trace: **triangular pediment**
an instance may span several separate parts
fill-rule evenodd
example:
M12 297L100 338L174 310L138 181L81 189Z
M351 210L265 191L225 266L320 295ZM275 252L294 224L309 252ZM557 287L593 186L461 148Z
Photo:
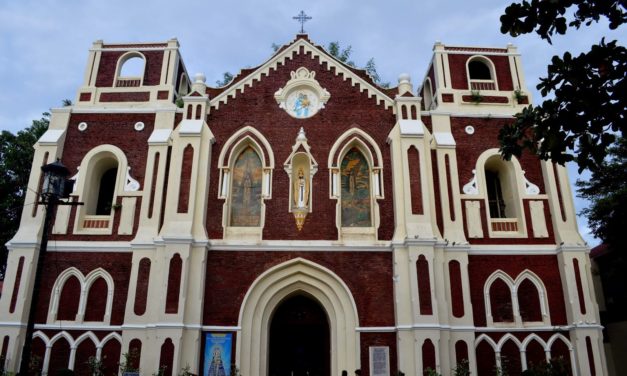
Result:
M228 103L229 99L234 98L244 92L275 70L298 54L310 54L312 58L317 58L321 68L331 71L363 92L367 92L369 98L375 98L377 104L382 105L387 109L394 109L394 101L390 93L395 90L378 87L372 80L365 71L347 65L337 60L322 48L311 43L306 36L300 35L293 42L280 48L268 61L256 68L243 71L223 90L210 99L210 106L218 110L220 106Z

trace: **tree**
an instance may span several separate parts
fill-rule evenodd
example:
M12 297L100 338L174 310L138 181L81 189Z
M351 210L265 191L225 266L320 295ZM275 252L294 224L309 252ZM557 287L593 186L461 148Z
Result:
M517 115L514 123L506 126L500 131L501 151L506 159L520 155L525 148L545 160L549 158L558 163L574 161L578 164L580 172L586 169L594 171L600 167L609 147L615 144L620 137L624 137L626 128L625 115L627 107L627 83L625 76L627 65L627 50L615 41L606 42L604 38L597 44L592 46L590 50L575 57L568 51L562 57L554 56L548 68L547 77L541 79L537 86L543 97L553 96L537 106L529 106ZM598 21L603 17L607 18L610 29L616 29L627 21L624 1L555 0L551 1L536 0L524 1L507 6L501 18L501 32L515 36L535 32L549 43L553 34L565 34L569 27L579 28Z
M358 68L354 62L350 58L352 51L352 46L349 46L342 49L338 41L334 41L329 43L327 50L327 52L340 61L352 67ZM371 57L363 68L376 84L384 88L389 88L390 84L389 82L382 82L380 77L376 69L375 59Z
M627 156L625 139L627 104L627 49L614 41L606 42L603 37L599 43L591 46L590 50L575 57L568 51L562 57L554 56L548 66L547 77L541 79L537 87L545 99L543 103L537 106L530 105L517 115L514 123L503 127L499 134L502 156L508 160L513 155L519 157L524 150L531 151L544 160L550 159L561 164L572 161L578 164L579 172L590 170L593 178L588 182L578 182L580 196L591 200L591 206L581 212L587 216L593 233L602 240L612 249L620 250L625 243L622 233L627 226L627 191L624 186L627 179ZM579 28L583 25L588 26L604 17L608 20L610 29L617 29L627 21L626 9L624 0L532 0L507 6L501 18L501 32L515 36L534 32L549 43L555 34L565 34L569 27Z
M24 203L31 167L34 151L33 146L48 128L51 114L45 112L39 120L33 120L32 126L20 131L15 135L8 131L3 131L0 135L0 280L4 280L8 250L5 244L13 237L19 225L23 205L30 205L34 203Z
M579 180L577 184L579 195L593 202L591 206L582 210L582 214L587 217L592 233L597 237L612 245L616 249L625 249L627 245L627 240L623 234L627 226L627 186L627 139L621 138L616 144L609 148L608 156L597 170L593 172L590 180L586 181Z
M233 79L234 77L229 71L223 73L223 77L221 80L217 80L216 83L217 87L221 87L225 86L230 83Z

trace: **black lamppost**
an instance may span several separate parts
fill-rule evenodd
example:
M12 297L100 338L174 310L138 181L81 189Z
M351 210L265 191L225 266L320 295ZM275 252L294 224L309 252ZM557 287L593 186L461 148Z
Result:
M47 250L48 235L55 209L58 204L70 204L60 201L60 198L68 197L71 190L67 178L69 171L58 159L56 161L41 167L44 177L39 204L45 205L45 215L36 270L26 331L19 372L20 375L28 375L30 366L32 338L34 329L34 324L39 297L39 290L45 255Z

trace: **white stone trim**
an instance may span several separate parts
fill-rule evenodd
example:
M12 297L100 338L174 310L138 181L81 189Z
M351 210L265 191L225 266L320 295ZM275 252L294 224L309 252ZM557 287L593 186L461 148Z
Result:
M578 374L578 366L576 361L573 344L563 335L560 333L553 334L546 342L536 334L532 333L527 336L521 341L515 337L512 333L507 333L496 342L486 334L482 334L475 339L475 350L483 340L490 345L494 351L496 359L496 366L500 368L502 364L500 354L503 347L510 340L516 344L519 350L522 369L524 371L528 368L528 364L526 356L526 350L531 341L536 341L542 346L545 353L545 358L548 362L551 357L551 353L553 345L558 339L564 342L568 348L569 352L571 366L575 376Z
M68 342L70 349L70 355L68 361L68 369L74 369L75 365L76 351L79 345L84 341L88 339L92 341L96 348L96 358L101 360L102 351L103 347L111 340L117 340L122 346L122 338L119 334L114 332L110 333L101 340L91 331L86 332L80 335L76 340L65 330L57 333L51 338L50 338L40 330L33 333L33 338L40 338L44 343L46 348L42 366L42 374L47 375L50 361L51 350L54 345L59 339L63 338Z
M499 269L492 273L486 280L483 291L484 293L484 298L486 322L489 327L493 326L506 327L512 329L518 327L546 325L550 325L550 321L549 304L546 289L540 277L528 269L524 270L514 279L506 273ZM491 304L490 289L493 283L500 279L507 285L510 290L510 297L512 305L513 323L494 322L491 310ZM518 289L524 280L528 280L533 283L538 293L540 310L542 318L542 322L523 322L520 313L520 308L517 293Z
M473 90L471 84L472 79L470 78L469 64L474 61L479 61L485 64L489 68L491 77L490 81L494 84L495 88L490 91L499 91L499 87L494 62L490 59L482 54L476 54L471 56L467 59L465 64L466 68L467 78L468 90Z
M103 278L107 284L107 298L105 308L105 314L101 325L109 325L111 317L112 306L114 293L114 282L112 277L106 270L99 268L93 270L85 276L76 267L71 267L61 272L55 281L52 290L46 323L58 325L68 323L80 324L83 323L89 291L93 283L99 278ZM70 277L76 277L80 284L80 295L78 309L75 320L61 321L57 318L61 293L66 282Z
M340 75L353 86L358 85L361 91L366 91L369 97L375 97L378 104L384 103L386 110L391 108L394 112L393 99L371 84L353 72L349 67L342 63L331 57L325 52L304 39L299 38L280 52L276 54L253 72L241 80L231 86L211 100L209 104L217 110L221 104L226 104L229 98L235 98L237 94L245 92L246 87L251 87L264 76L268 76L287 60L291 60L294 53L299 53L301 46L304 50L304 54L311 53L311 58L319 58L321 68L326 62L327 70L334 68L336 75Z

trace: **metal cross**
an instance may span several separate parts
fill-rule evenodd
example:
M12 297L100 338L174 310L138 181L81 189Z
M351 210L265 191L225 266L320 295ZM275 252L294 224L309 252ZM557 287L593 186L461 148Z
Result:
M301 11L298 16L293 17L293 19L298 20L301 24L301 29L300 33L303 34L304 34L304 23L307 21L312 19L312 17L306 15L304 11L301 10Z

